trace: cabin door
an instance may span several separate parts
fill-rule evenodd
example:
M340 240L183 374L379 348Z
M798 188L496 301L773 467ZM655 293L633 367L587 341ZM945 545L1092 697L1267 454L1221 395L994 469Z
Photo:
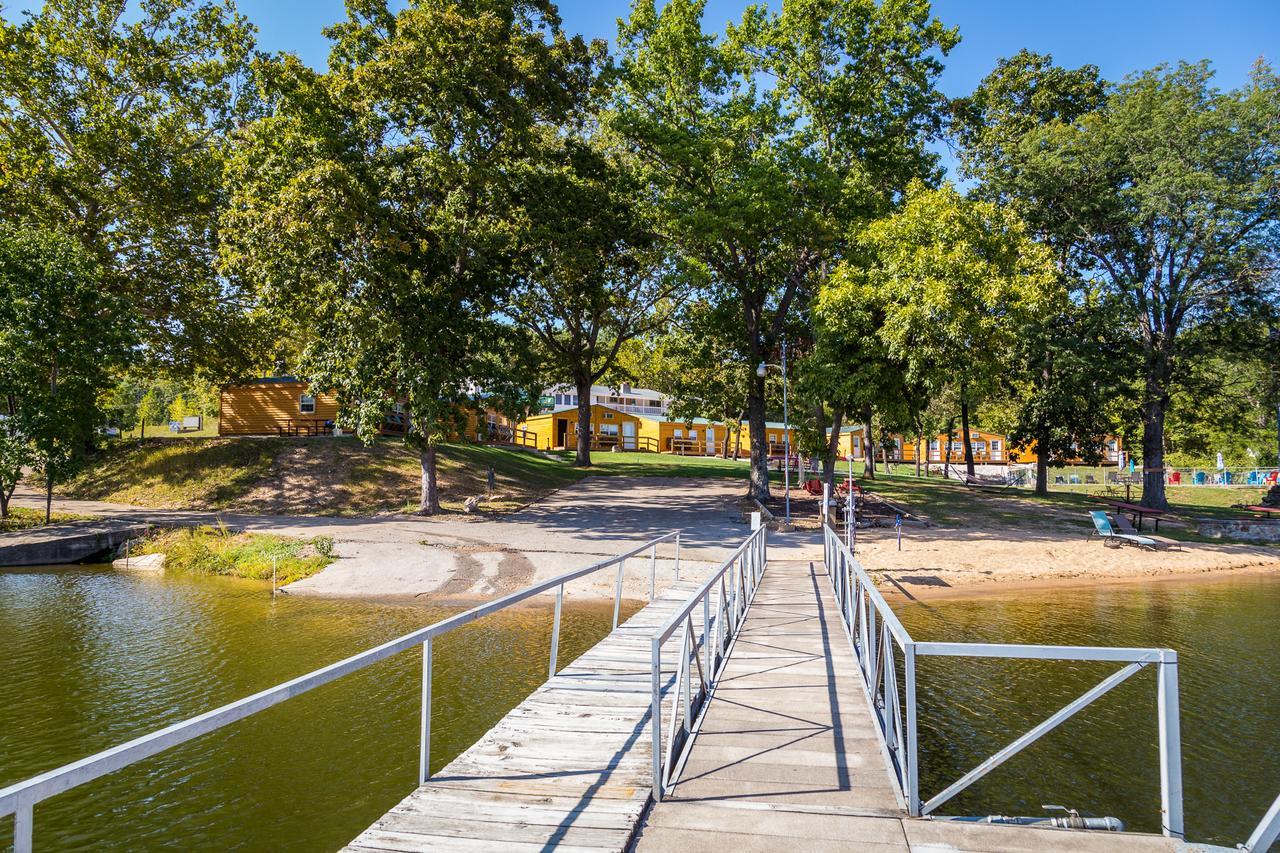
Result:
M636 426L634 422L622 422L622 446L624 450L636 450Z
M564 419L556 419L556 447L567 448L567 443L568 421Z
M708 427L706 431L706 455L715 455L716 451L716 447L715 434L713 428Z

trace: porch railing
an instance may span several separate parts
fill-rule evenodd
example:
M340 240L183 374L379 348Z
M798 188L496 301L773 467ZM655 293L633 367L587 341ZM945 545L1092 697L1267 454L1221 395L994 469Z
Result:
M824 525L824 560L840 610L843 626L855 652L861 680L875 714L878 729L895 783L911 816L926 816L1128 678L1150 665L1157 670L1157 708L1161 797L1161 827L1165 836L1183 837L1181 758L1178 695L1178 672L1176 652L1166 649L929 642L914 641L836 531ZM922 656L1116 662L1125 665L1037 725L1005 746L936 794L921 802L919 777L916 661ZM898 653L903 663L902 691L899 695Z
M556 674L561 617L565 584L611 567L617 566L614 596L613 628L619 623L624 573L628 559L648 557L650 600L655 594L658 544L674 539L675 578L679 580L681 531L671 531L622 554L558 576L478 606L322 668L228 704L39 775L0 790L0 817L14 815L14 853L31 853L35 807L40 802L186 742L219 729L399 653L422 646L423 668L419 758L419 783L427 782L430 759L433 641L448 632L552 589L556 595L549 660L550 677Z
M652 692L651 703L653 771L653 796L659 802L678 778L700 727L703 712L713 693L766 566L767 557L766 528L761 525L701 585L682 607L652 637L651 666ZM678 632L678 658L674 687L671 691L665 746L663 740L662 677L663 645ZM701 631L695 624L695 613L701 607Z

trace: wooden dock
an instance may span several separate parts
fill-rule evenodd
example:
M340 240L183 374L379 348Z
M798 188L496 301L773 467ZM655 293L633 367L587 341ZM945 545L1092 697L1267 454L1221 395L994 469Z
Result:
M640 851L848 851L1003 851L1091 853L1192 850L1167 837L963 823L908 817L887 768L888 763L822 563L770 561L673 792L651 806L650 637L694 590L694 583L679 583L536 691L475 744L358 837L346 849L358 851ZM670 690L675 672L666 671L663 690Z
M491 850L518 851L550 850L579 851L622 850L628 845L649 801L651 782L651 736L649 726L651 635L689 596L697 585L687 581L677 583L541 687L509 713L482 738L353 841L348 850L441 851Z

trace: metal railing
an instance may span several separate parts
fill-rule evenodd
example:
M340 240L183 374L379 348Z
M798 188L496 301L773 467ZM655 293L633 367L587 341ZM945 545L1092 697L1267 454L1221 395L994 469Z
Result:
M911 816L927 815L1122 682L1150 664L1157 668L1157 702L1161 797L1161 827L1165 836L1183 836L1182 793L1177 654L1170 649L922 642L913 640L835 530L824 524L824 560L840 608L842 623L855 652L863 685L873 709L891 774ZM1124 666L973 768L933 797L921 803L919 784L916 663L921 656L1115 662ZM899 696L896 649L901 652L903 665L902 692Z
M651 684L651 712L653 767L653 797L659 802L678 778L701 724L702 713L711 697L765 569L767 558L766 527L760 526L708 577L682 607L652 637ZM666 746L663 746L662 705L662 646L679 630L678 661L670 703L670 714ZM702 613L701 634L697 633L693 615L700 602ZM695 668L699 677L695 686L691 675Z
M431 714L432 648L434 639L455 629L540 594L555 589L556 596L550 652L549 677L556 674L561 616L565 584L617 565L612 627L619 623L625 562L648 552L650 601L654 595L656 583L657 545L674 538L674 579L679 580L681 531L674 531L649 541L625 553L558 576L478 606L329 665L244 698L7 787L0 790L0 817L14 815L14 853L31 853L35 806L40 802L233 723L399 653L422 646L423 670L419 760L419 783L425 783L429 777Z
M1270 849L1273 844L1280 840L1280 795L1275 800L1247 841L1238 847L1247 853L1264 853Z

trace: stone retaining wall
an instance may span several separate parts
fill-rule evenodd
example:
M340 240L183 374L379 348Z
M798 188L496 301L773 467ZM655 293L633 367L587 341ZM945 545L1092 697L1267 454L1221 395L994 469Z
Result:
M1280 519L1259 518L1241 519L1209 519L1197 519L1197 533L1208 538L1259 543L1273 543L1280 542Z

